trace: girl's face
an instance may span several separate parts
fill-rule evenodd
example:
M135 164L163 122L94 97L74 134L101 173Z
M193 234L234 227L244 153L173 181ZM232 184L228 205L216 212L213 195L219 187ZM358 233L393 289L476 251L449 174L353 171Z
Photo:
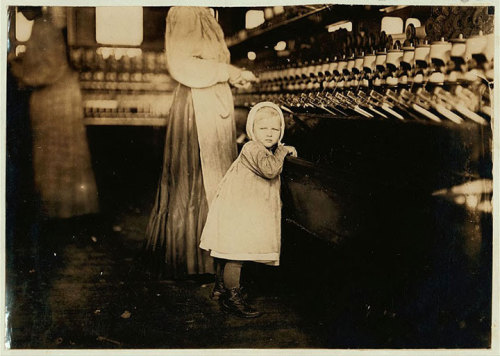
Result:
M276 116L271 116L267 113L263 112L261 113L257 112L254 123L254 135L255 139L263 144L266 148L270 148L278 143L281 133L281 119Z

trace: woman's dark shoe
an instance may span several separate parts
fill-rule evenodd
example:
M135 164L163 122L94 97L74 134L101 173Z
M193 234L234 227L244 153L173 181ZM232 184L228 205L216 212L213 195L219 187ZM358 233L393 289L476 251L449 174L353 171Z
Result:
M222 280L216 276L215 281L214 287L211 293L210 298L213 300L219 300L219 299L226 291Z
M221 308L225 311L242 318L254 318L258 317L263 314L249 306L241 295L241 291L240 288L233 288L231 289L227 289L226 292L221 299Z

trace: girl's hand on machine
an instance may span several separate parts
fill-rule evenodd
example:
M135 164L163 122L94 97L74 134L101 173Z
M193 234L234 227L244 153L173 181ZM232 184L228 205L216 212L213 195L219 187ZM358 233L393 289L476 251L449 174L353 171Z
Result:
M287 156L288 155L289 155L293 157L297 157L298 156L297 151L295 148L296 147L290 146L285 146L287 145L283 146L288 152Z

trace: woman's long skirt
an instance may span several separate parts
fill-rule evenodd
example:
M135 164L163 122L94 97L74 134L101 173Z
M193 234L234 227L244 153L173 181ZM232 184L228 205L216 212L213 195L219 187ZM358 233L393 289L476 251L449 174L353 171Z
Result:
M191 89L179 84L174 93L174 97L167 124L162 173L154 205L146 232L145 254L147 263L157 277L164 278L182 278L192 274L214 273L214 267L213 260L206 251L199 249L200 238L206 219L208 211L208 205L204 189L196 123L194 112Z

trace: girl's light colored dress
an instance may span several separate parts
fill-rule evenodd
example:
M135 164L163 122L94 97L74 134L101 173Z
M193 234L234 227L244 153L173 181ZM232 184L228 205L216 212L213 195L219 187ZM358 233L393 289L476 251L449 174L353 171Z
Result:
M283 146L278 146L274 154L258 141L251 141L244 145L239 156L230 168L221 183L216 196L210 208L205 227L202 234L200 248L210 250L212 256L231 260L254 261L279 266L281 238L281 219L280 176L284 159L288 152Z

